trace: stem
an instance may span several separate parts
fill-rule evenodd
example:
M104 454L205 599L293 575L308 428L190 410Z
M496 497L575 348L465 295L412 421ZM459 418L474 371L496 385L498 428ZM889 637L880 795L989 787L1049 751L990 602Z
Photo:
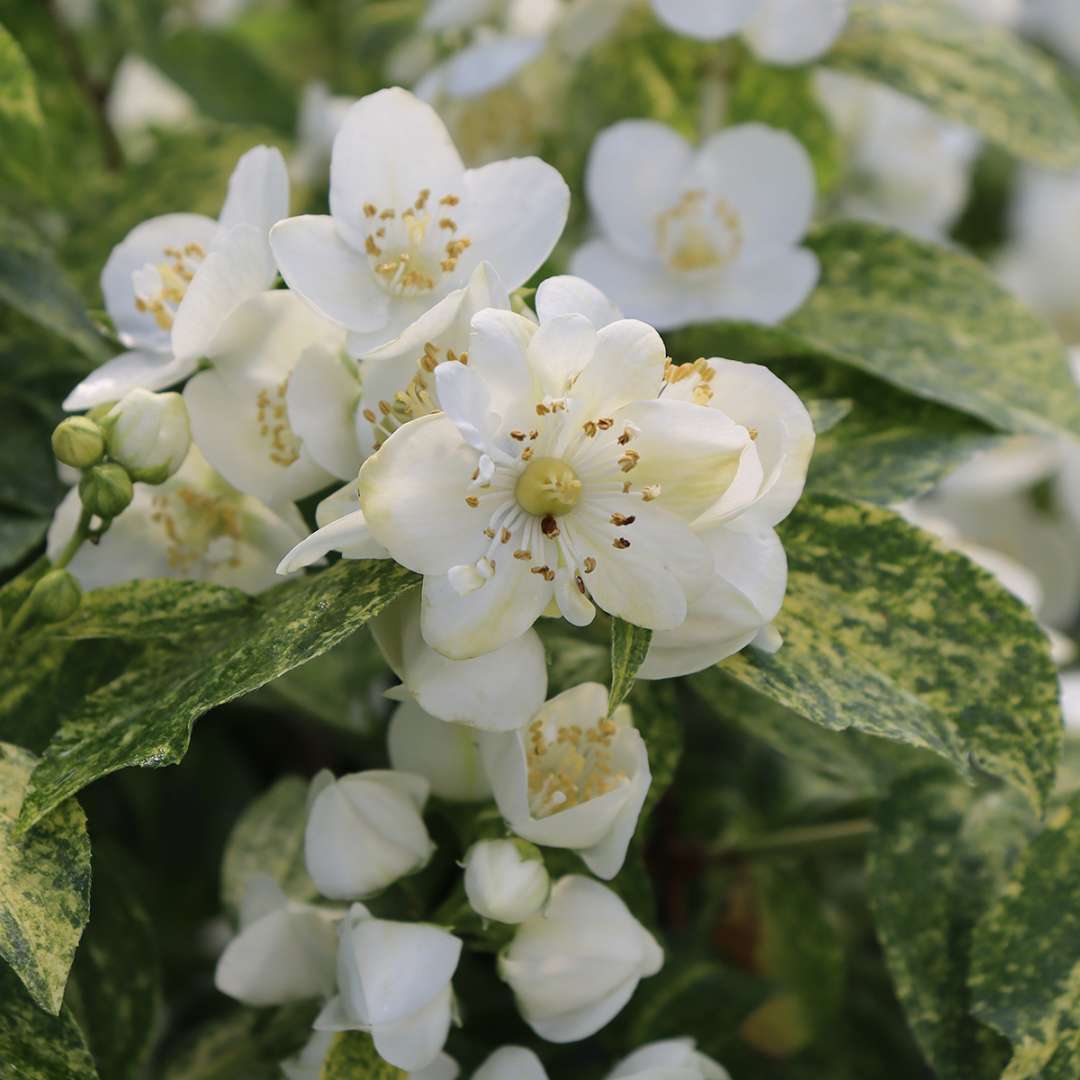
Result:
M746 858L760 856L798 854L810 854L820 849L846 845L862 841L874 831L873 823L868 819L856 819L845 821L787 829L753 841L724 847L710 853L711 859Z

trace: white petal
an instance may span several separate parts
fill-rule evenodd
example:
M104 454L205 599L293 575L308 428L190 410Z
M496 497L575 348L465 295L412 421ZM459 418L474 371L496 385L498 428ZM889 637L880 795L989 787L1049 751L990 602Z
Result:
M154 265L172 261L165 253L166 248L182 248L193 242L208 251L219 227L211 218L195 214L169 214L150 219L131 230L120 244L114 247L101 273L101 286L106 308L121 342L127 346L162 351L170 351L170 332L158 326L150 313L136 311L132 276L147 264Z
M618 123L602 131L593 143L587 163L586 188L590 208L608 242L626 254L647 258L657 250L656 217L678 200L693 156L689 143L669 126L653 121L631 120ZM571 269L574 273L593 281L630 314L635 314L606 284L583 270Z
M367 96L351 106L334 141L329 194L331 214L349 242L358 251L362 250L367 231L363 210L364 203L400 211L414 202L422 189L429 189L437 198L445 194L462 194L464 168L443 122L431 107L401 88L389 88Z
M727 269L721 287L717 289L712 304L705 297L695 321L716 319L742 319L767 325L775 325L799 309L816 287L821 267L814 252L801 248L781 248L760 254L753 262L739 261Z
M412 1070L408 1075L408 1080L457 1080L460 1074L460 1069L456 1062L445 1053L440 1053L431 1064L419 1070Z
M281 561L276 572L280 574L288 574L316 562L331 551L339 551L349 558L386 558L390 555L375 539L368 529L362 511L355 511L312 534L293 548Z
M119 355L106 362L83 379L64 400L63 407L66 411L82 411L101 404L119 400L131 389L140 388L156 391L165 389L184 379L197 369L194 361L175 361L169 353L134 350Z
M596 336L595 353L573 386L572 397L585 416L594 419L610 415L630 402L655 399L663 385L663 373L667 355L663 340L651 326L635 320L624 319L612 323L600 330Z
M445 574L452 566L471 563L482 555L488 543L483 532L499 496L478 491L479 504L474 507L466 504L470 479L477 466L479 453L467 445L450 419L441 413L415 419L397 430L361 468L358 487L361 506L371 533L401 564L422 574Z
M355 479L363 457L357 438L354 416L361 386L353 364L340 353L320 345L313 345L304 350L297 361L289 379L287 397L289 423L293 430L303 441L304 448L323 469L343 480Z
M652 0L653 7L659 19L672 29L685 35L705 40L715 40L729 36L742 29L758 8L760 0Z
M456 29L468 29L478 22L495 14L497 10L497 0L430 0L420 24L424 30L436 31Z
M477 41L458 52L443 66L444 92L453 98L468 99L479 97L510 81L518 72L542 53L545 46L544 38L537 36L500 36L490 39Z
M530 412L541 395L534 386L533 373L528 363L529 345L538 327L525 317L509 311L485 310L473 316L469 345L469 369L483 381L490 396L491 408L502 418L504 431L519 426L527 431Z
M703 189L729 203L738 214L744 249L753 254L760 245L786 245L799 242L809 226L814 209L815 183L812 161L804 146L789 133L757 123L748 123L729 128L709 138L700 148L684 181L687 189Z
M242 223L253 226L265 233L278 221L289 213L289 184L287 167L280 151L275 147L257 146L245 153L239 160L229 180L227 195L218 221L225 230Z
M331 217L307 215L280 221L271 231L270 242L277 264L286 283L323 315L352 331L381 332L388 319L389 297L376 280L367 256L345 242Z
M541 323L548 321L560 315L577 313L586 316L597 331L623 317L619 309L601 291L584 279L568 275L559 275L545 280L539 285L535 298L536 312Z
M224 235L196 272L176 312L171 339L174 353L178 360L198 359L204 355L227 318L241 304L272 286L277 273L265 233L249 225L237 225Z
M849 5L848 0L760 0L756 12L744 29L745 36L756 53L764 60L778 64L800 64L817 58L827 51L842 31L847 20Z
M508 290L516 289L537 271L549 256L564 228L569 208L570 192L563 178L554 168L537 158L517 158L492 163L465 173L461 231L473 244L460 259L459 268L469 271L482 260L490 262Z
M569 393L572 382L592 360L597 347L597 333L592 323L582 314L568 314L557 316L542 323L532 337L527 350L527 362L546 395L561 397Z
M416 1012L396 1021L376 1025L371 1029L375 1047L381 1057L400 1068L412 1072L430 1065L442 1050L449 1032L452 1015L452 992L448 986L438 997Z
M539 1059L533 1051L523 1047L507 1046L494 1051L473 1074L472 1080L548 1080L548 1075Z
M458 363L443 363L436 368L435 379L439 401L446 415L454 424L463 439L476 450L485 451L490 449L498 432L500 417L490 409L491 397L486 383L471 367Z

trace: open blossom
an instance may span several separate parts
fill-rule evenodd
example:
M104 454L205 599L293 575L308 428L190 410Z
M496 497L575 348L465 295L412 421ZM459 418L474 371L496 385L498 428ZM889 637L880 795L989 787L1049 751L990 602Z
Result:
M810 223L816 193L813 168L807 151L791 134L754 123L735 126L709 138L697 150L668 125L646 120L627 120L602 131L591 148L585 185L590 208L601 235L576 250L571 265L574 273L589 280L613 298L626 313L662 329L726 318L773 324L795 311L813 290L820 270L816 255L799 245Z
M421 816L430 788L422 776L390 770L369 770L336 779L325 769L312 779L305 837L305 865L318 890L327 898L343 900L367 896L392 884L400 878L425 866L435 848Z
M711 1058L697 1051L693 1039L681 1038L654 1042L640 1048L620 1061L608 1076L607 1080L684 1080L730 1080L728 1072Z
M327 998L334 992L337 940L336 926L341 913L289 900L275 881L265 875L254 875L246 882L240 915L240 931L221 955L215 973L215 984L220 991L246 1004L257 1006L278 1005L311 998Z
M371 1033L377 1053L399 1069L419 1070L435 1062L447 1038L453 1011L453 994L450 982L461 953L462 940L437 926L377 919L361 904L353 904L340 926L337 960L338 994L328 1002L313 1024L318 1031L364 1030Z
M230 178L225 202L217 221L199 214L176 213L155 217L135 227L113 251L100 275L105 305L121 342L129 349L92 372L68 395L63 408L74 412L120 398L131 388L163 389L193 374L204 349L224 320L241 302L273 285L277 272L269 246L269 228L288 212L289 189L285 161L277 149L259 145L242 156Z
M308 531L299 512L290 504L271 507L234 489L210 467L194 445L179 471L159 486L135 485L133 500L95 545L83 545L68 567L86 590L143 578L170 578L202 580L255 593L278 583L274 572L282 553L296 544ZM54 560L75 531L81 508L78 492L74 487L59 505L47 536L47 555Z
M663 965L663 952L651 934L634 918L622 900L607 887L588 877L569 875L555 883L547 910L522 923L497 963L500 976L511 986L524 1021L542 1038L561 1043L587 1038L608 1023L630 1000L641 978L656 974Z
M465 286L476 266L487 260L508 290L519 287L543 263L561 232L566 219L570 192L556 170L535 158L513 159L466 171L444 125L432 108L402 89L392 87L362 99L351 107L334 142L330 188L330 216L304 216L280 222L271 233L272 247L285 281L315 308L350 331L349 350L357 356L395 339L436 303Z
M211 463L236 488L272 504L296 500L333 484L334 476L315 461L306 439L297 434L296 428L313 429L318 446L318 418L310 415L324 404L312 401L294 386L292 375L300 359L314 356L340 366L345 334L287 290L263 291L242 303L224 321L203 352L209 366L190 379L183 392L195 441Z
M546 704L526 728L502 734L484 734L481 743L484 761L500 812L516 834L539 845L576 849L590 870L603 879L613 878L621 868L652 779L644 741L633 726L629 706L619 706L611 718L607 717L608 694L605 686L589 682L567 690Z

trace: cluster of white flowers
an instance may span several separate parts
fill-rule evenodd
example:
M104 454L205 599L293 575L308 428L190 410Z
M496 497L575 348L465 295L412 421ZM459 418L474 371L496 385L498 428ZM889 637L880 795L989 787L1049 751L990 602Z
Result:
M73 389L60 445L84 474L55 519L48 543L86 588L147 575L199 578L255 591L335 551L350 559L390 558L423 576L423 588L393 603L372 622L373 637L399 682L386 745L392 768L313 779L306 818L305 865L320 899L301 903L261 876L249 881L238 934L219 961L218 988L252 1006L321 998L312 1043L284 1068L291 1077L316 1075L337 1031L368 1031L381 1057L416 1076L455 1075L442 1049L456 1014L452 981L464 943L453 928L381 918L364 904L427 864L436 848L423 817L428 799L495 803L504 831L474 835L465 852L460 892L477 925L513 927L497 964L526 1021L542 1039L567 1043L596 1033L663 964L662 949L608 885L622 867L652 783L648 747L625 704L610 712L606 687L586 682L551 698L538 618L555 616L584 627L601 611L655 632L641 675L653 679L695 672L752 643L772 651L781 643L771 624L785 597L786 559L775 529L801 496L815 433L800 398L765 368L718 358L675 364L654 326L675 327L724 316L774 323L803 302L817 279L816 257L799 246L813 211L814 185L807 153L788 135L753 124L718 134L696 150L661 124L622 124L600 135L589 165L588 195L599 235L572 257L577 276L548 276L527 308L522 287L548 260L568 218L569 190L556 170L535 157L466 168L436 111L407 91L390 88L348 106L332 144L328 216L290 217L287 166L278 151L260 146L239 160L219 220L174 213L138 225L114 251L101 277L107 308L124 351ZM679 1041L649 1046L622 1063L611 1076L724 1077L722 1069ZM103 468L139 486L83 549L91 474ZM504 1047L476 1076L545 1075L531 1051ZM550 879L541 848L575 851L587 872ZM325 491L310 535L295 502Z

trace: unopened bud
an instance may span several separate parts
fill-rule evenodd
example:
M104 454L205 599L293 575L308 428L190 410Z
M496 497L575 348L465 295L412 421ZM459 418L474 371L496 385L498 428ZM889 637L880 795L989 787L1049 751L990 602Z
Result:
M465 857L464 887L468 900L475 911L485 918L509 924L519 923L537 913L547 900L550 889L550 879L539 850L531 843L515 838L479 841L470 848Z
M126 469L132 480L158 485L173 475L180 467L188 453L191 441L187 410L182 397L176 393L154 393L136 388L127 394L110 411L105 419L110 457Z
M113 463L107 463L94 466L83 475L79 485L79 493L82 503L91 513L104 520L108 521L120 514L131 502L133 495L133 487L131 479L123 466Z
M76 578L66 569L54 569L49 571L36 582L30 593L30 602L33 616L39 621L45 623L56 623L67 619L77 611L81 603L82 590Z
M101 460L105 450L105 436L98 424L88 417L82 416L71 416L62 421L53 431L51 439L53 451L57 460L66 465L79 469L89 468Z

